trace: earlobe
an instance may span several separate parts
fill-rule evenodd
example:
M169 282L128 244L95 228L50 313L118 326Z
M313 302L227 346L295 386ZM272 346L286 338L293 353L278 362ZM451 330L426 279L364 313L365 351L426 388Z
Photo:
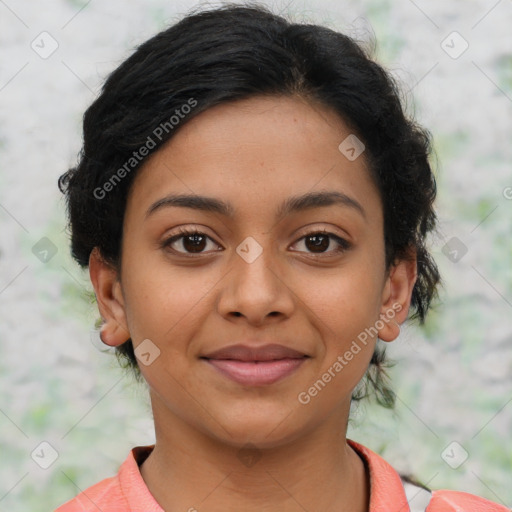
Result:
M101 340L107 345L112 346L118 346L127 341L130 337L126 319L124 300L117 271L102 257L96 246L91 253L89 259L89 270L90 278L94 288L100 314L103 320L103 322L100 333Z
M411 301L412 294L417 277L417 262L415 252L410 254L408 258L398 260L391 268L383 290L382 303L380 317L382 328L379 330L378 337L384 341L393 341L400 335L400 326L407 318Z

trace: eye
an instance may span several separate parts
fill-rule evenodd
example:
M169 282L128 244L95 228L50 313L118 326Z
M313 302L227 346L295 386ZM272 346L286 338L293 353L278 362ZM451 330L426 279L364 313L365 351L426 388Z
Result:
M208 241L214 242L209 236L195 229L190 229L180 228L178 235L174 235L163 242L161 247L166 248L170 247L172 251L185 255L192 254L199 254L203 253ZM173 245L173 243L185 250L183 251L177 250Z
M182 255L198 254L202 254L210 251L205 251L209 240L218 247L219 247L208 235L195 229L179 228L179 234L174 235L163 242L161 247L166 248L170 247L172 251ZM298 244L302 242L308 250L315 254L331 253L336 254L342 253L351 248L351 244L344 239L332 233L325 230L317 230L309 233L297 240L294 245ZM328 250L334 244L334 249ZM178 250L179 247L184 250Z
M319 254L328 253L337 254L342 253L350 249L352 245L346 240L336 235L325 230L318 231L313 231L307 234L298 240L295 244L303 243L306 248L312 251L313 254ZM332 250L326 250L333 245L336 247ZM330 243L334 240L334 244Z

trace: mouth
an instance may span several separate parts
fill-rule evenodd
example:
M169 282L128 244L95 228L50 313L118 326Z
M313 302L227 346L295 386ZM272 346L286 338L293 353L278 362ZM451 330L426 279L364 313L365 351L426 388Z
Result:
M294 373L304 362L309 356L293 349L280 345L273 344L257 348L241 345L236 345L224 348L201 357L205 361L224 376L242 385L249 386L263 386L272 384Z

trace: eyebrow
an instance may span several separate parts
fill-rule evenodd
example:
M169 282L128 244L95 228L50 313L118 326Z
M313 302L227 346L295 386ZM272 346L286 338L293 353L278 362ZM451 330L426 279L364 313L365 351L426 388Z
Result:
M365 220L367 219L365 210L359 202L344 193L336 191L325 191L321 192L311 192L303 195L290 197L283 202L277 210L276 217L280 219L290 214L310 209L335 205L339 205L350 208L359 213ZM165 207L185 207L207 212L217 213L227 217L233 218L235 214L235 210L232 204L216 198L206 196L187 194L170 194L158 200L149 207L145 215L145 219L157 211Z

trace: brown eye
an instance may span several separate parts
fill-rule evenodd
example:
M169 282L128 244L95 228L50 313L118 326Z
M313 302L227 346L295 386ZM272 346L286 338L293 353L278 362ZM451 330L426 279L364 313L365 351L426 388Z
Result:
M207 235L196 230L180 230L180 234L175 235L168 239L162 244L165 248L170 247L172 251L182 254L199 254L203 253L208 244L208 241L212 241Z
M313 235L309 235L305 237L305 243L306 247L314 252L325 252L328 248L330 244L330 238L324 234L315 234Z
M302 241L307 250L314 254L332 253L335 254L343 252L347 250L351 247L350 243L335 234L324 231L318 231L316 232L312 232L304 236L295 243L298 243ZM328 250L328 249L334 245L334 249Z

